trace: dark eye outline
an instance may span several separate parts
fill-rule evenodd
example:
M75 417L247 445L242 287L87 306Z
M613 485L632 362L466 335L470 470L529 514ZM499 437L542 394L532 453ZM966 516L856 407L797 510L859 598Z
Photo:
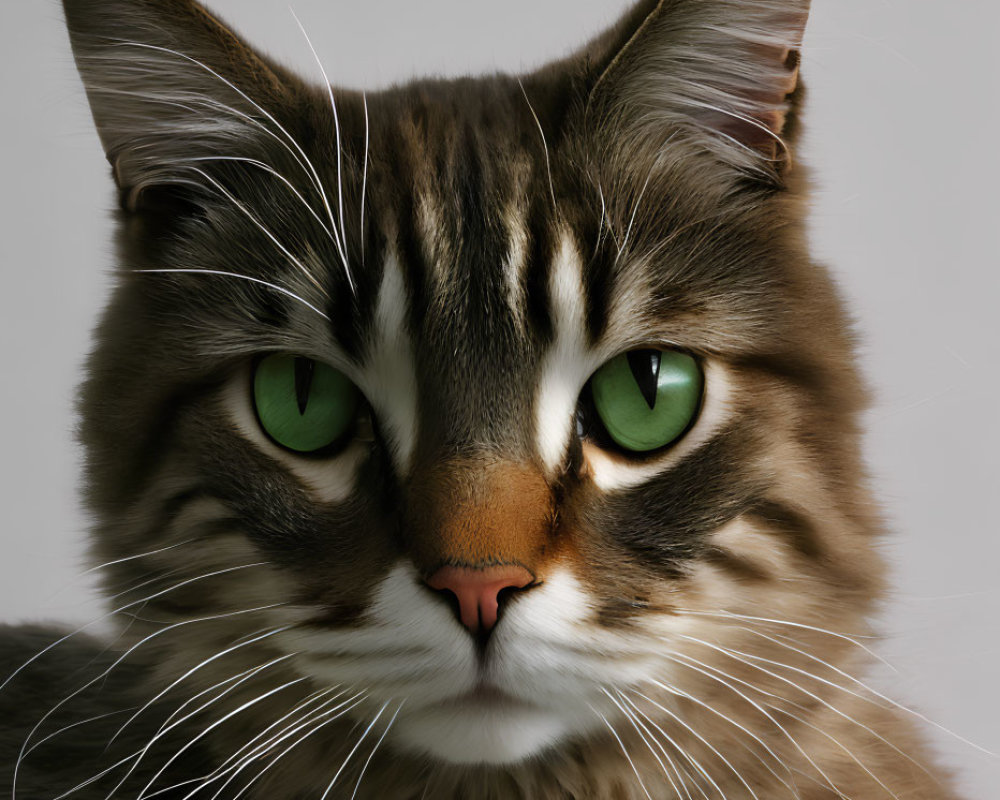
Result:
M370 404L364 394L355 383L354 387L358 396L357 406L351 422L339 437L315 450L307 451L296 450L282 443L272 436L263 422L257 404L255 382L258 368L261 362L270 356L283 355L306 359L316 364L321 362L308 356L301 356L297 354L277 351L258 354L252 359L249 371L247 390L257 426L267 440L283 451L302 459L317 460L329 460L341 454L352 441L363 437L365 441L371 440L370 436L360 437L364 429L372 427L372 416Z
M687 424L681 432L671 440L660 447L646 451L631 450L615 441L607 430L594 403L592 388L593 374L587 381L581 393L577 407L577 435L582 440L589 440L602 450L626 458L630 461L640 463L654 461L679 444L697 424L704 410L707 391L704 360L698 355L684 348L658 345L632 347L617 354L603 363L594 374L614 359L632 352L654 350L665 352L676 352L689 356L695 363L701 376L701 389L696 406Z

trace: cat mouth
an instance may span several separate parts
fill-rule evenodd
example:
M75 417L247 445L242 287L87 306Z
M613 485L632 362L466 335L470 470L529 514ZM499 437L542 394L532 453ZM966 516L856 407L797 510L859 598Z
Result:
M534 708L531 704L522 699L510 694L491 684L482 683L462 694L444 701L440 705L447 708L467 710L472 709L506 711Z

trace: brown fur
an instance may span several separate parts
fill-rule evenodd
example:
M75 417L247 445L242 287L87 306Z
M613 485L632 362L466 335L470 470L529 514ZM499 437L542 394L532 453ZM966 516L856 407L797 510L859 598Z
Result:
M551 491L542 474L531 466L499 463L492 457L481 463L467 459L420 469L410 491L414 498L409 523L411 555L426 574L443 565L487 566L493 564L521 564L538 577L543 556L549 543L554 521Z
M336 117L325 94L260 56L191 0L64 0L73 46L123 201L120 284L102 324L82 402L96 558L121 623L119 647L135 646L144 663L135 694L152 698L178 681L182 703L246 675L181 729L217 767L279 720L339 687L350 710L280 757L252 788L253 798L323 797L338 764L347 765L337 796L487 800L682 798L699 794L744 800L954 799L910 716L864 684L871 613L883 592L879 515L865 484L857 419L867 397L856 370L849 321L830 278L810 257L804 236L807 175L787 157L798 129L797 55L808 6L805 0L642 0L619 24L573 56L527 76L419 82L368 96L336 90ZM468 635L421 580L442 565L469 567L516 563L532 571L540 585L511 598L475 669L499 665L501 689L532 708L593 712L587 723L510 760L489 762L497 741L463 764L400 732L435 711L446 719L432 733L508 731L492 709L468 725ZM648 455L625 454L603 439L580 377L577 406L543 419L538 397L586 360L649 347L689 351L706 370L701 416L675 445ZM272 351L335 361L369 392L362 431L343 452L310 460L283 451L258 431L246 397L253 360ZM335 187L352 216L336 242L337 212L326 213L317 186ZM518 618L563 580L562 606ZM538 443L565 421L569 434L558 459ZM351 760L369 726L386 744ZM422 708L422 693L443 684L457 695ZM147 761L165 765L175 751L154 739ZM124 779L122 796L138 796L149 771ZM99 764L54 776L71 788ZM295 178L297 197L260 163ZM508 728L510 739L534 733L528 722ZM609 488L600 481L621 474L637 479Z

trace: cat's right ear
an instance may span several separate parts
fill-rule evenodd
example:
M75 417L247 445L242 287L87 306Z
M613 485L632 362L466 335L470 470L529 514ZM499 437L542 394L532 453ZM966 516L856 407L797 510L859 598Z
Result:
M204 183L193 179L204 159L227 155L251 157L271 131L279 130L281 111L294 101L295 83L286 72L267 61L194 0L62 0L73 51L87 94L97 128L120 191L123 207L134 211L154 207L165 198L204 190Z
M587 91L585 126L594 132L594 141L622 163L656 164L672 143L687 142L717 162L735 168L739 174L753 176L776 184L789 166L797 102L799 54L811 0L640 0L615 27L593 40L579 55L581 81Z

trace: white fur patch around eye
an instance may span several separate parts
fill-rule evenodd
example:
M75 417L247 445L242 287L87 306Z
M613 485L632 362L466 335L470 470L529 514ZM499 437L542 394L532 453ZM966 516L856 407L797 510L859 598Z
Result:
M408 303L403 277L398 257L390 251L387 258L377 300L372 336L363 368L358 375L358 384L374 408L386 438L393 461L401 476L406 476L409 472L417 434L417 383L414 348L406 326Z
M570 235L563 230L560 239L560 245L551 267L549 290L555 334L555 339L544 356L536 398L536 444L543 463L550 473L557 473L562 463L573 431L579 394L591 374L600 364L599 357L587 347L584 311L586 306L582 282L581 258Z
M228 384L224 392L224 402L239 432L261 450L280 463L300 481L318 502L332 504L344 503L354 491L358 468L368 454L368 443L358 441L352 443L344 450L333 457L325 459L313 459L301 458L277 445L263 433L257 420L250 397L250 378L248 370L243 370Z
M732 398L731 381L726 369L718 362L707 362L704 371L704 397L702 409L694 426L677 444L666 451L663 456L650 462L632 463L619 456L613 456L590 442L584 443L584 455L593 483L603 491L612 491L626 489L640 485L677 464L688 455L710 441L732 415Z

